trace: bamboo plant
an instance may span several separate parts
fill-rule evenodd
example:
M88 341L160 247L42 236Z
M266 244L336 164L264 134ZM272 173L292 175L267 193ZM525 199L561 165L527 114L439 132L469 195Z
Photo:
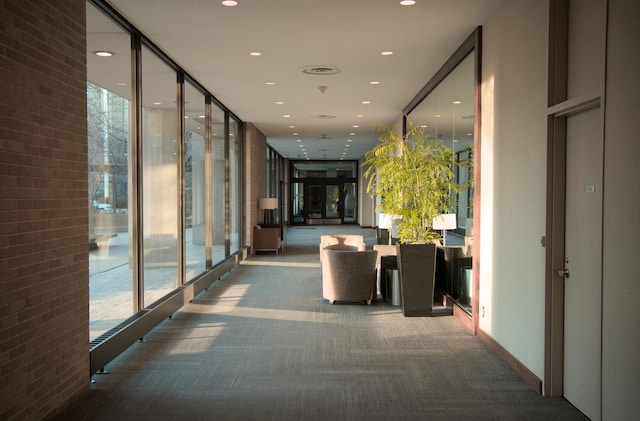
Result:
M397 133L392 123L377 125L376 129L381 133L379 137L380 143L367 153L364 160L365 176L368 180L367 191L372 197L379 197L380 201L376 209L382 213L396 215L401 218L398 228L398 238L401 243L415 244L428 243L441 238L440 234L432 229L433 218L448 211L452 206L451 191L458 191L460 187L455 182L454 167L456 163L453 149L445 145L443 141L426 132L424 128L407 122L408 131L404 137Z

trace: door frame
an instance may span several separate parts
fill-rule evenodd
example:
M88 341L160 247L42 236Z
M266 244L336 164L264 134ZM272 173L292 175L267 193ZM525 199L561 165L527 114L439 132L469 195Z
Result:
M604 123L603 90L597 90L588 94L569 99L568 92L569 4L570 0L551 0L549 7L549 48L547 130L547 180L546 231L541 243L545 248L545 334L544 357L544 377L543 394L548 397L562 397L564 392L564 303L565 299L564 280L557 272L565 268L566 169L567 129L567 117L594 108L601 107L600 118L601 136L604 140Z

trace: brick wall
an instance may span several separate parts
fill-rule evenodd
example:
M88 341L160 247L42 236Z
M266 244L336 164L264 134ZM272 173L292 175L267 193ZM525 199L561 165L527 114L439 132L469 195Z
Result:
M266 170L267 166L266 157L266 150L267 144L265 135L251 123L246 123L245 140L245 165L244 169L245 187L245 235L244 244L248 245L252 245L252 238L253 226L259 223L263 222L264 213L258 209L258 199L262 197L266 197L267 186L266 185Z
M86 69L85 0L1 0L0 5L0 162L0 419L40 419L54 414L89 388L88 328L88 243L86 129Z

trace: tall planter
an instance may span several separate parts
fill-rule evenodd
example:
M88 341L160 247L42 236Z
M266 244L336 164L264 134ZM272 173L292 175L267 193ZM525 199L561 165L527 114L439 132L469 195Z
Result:
M435 275L436 259L436 245L432 243L427 244L397 244L397 259L400 278L402 299L402 309L405 317L427 317L432 316L433 308Z

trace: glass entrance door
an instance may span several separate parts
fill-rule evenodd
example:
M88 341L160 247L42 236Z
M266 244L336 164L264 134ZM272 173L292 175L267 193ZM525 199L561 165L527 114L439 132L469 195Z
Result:
M343 217L343 208L342 204L344 200L341 194L341 184L321 184L315 183L313 184L307 184L307 193L303 196L305 197L306 221L307 224L341 224Z

